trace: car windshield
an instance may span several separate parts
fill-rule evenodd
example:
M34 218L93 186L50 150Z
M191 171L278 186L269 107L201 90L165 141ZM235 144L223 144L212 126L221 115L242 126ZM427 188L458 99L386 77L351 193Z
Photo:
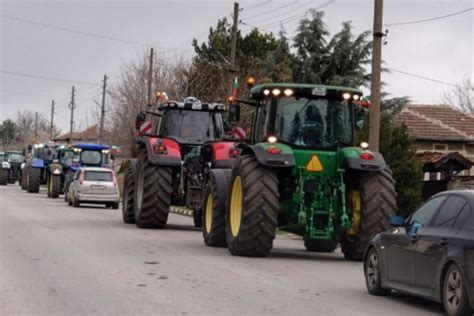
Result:
M24 160L24 156L20 153L13 152L9 152L5 154L5 159L11 162L23 162Z
M286 98L281 98L277 100L275 129L275 133L282 142L300 147L317 148L332 148L338 145L352 145L353 139L353 132L352 113L350 105L345 101L341 101L334 99L312 98L299 98L290 97ZM262 122L263 125L268 124L268 122ZM262 111L268 111L268 108Z
M174 139L179 142L184 143L200 144L220 138L223 133L222 128L216 120L216 114L213 112L186 110L168 110L163 114L161 129L161 135Z
M84 180L89 181L96 181L111 182L113 181L113 177L111 172L103 171L85 171Z
M102 161L102 155L101 151L83 150L81 153L80 160L81 158L81 163L88 165L100 165Z

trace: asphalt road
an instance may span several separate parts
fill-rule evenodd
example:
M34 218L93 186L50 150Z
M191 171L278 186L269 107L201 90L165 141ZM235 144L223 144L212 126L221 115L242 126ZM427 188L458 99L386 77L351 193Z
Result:
M276 314L294 315L443 315L443 307L439 304L395 293L388 297L372 297L366 292L361 263L346 262L339 251L333 254L306 253L301 241L282 236L277 237L270 258L248 258L231 256L225 248L204 247L200 231L192 227L192 218L171 214L168 227L163 230L144 230L122 223L120 210L84 206L78 209L70 207L61 199L47 199L44 189L38 194L28 194L15 185L0 188L0 315L28 314L57 315L95 314L130 315L186 314L225 315L247 314L252 315Z

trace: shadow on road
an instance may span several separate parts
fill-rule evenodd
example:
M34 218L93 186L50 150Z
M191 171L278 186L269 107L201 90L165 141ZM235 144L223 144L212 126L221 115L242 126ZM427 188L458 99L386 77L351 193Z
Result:
M325 253L309 252L305 250L296 249L292 248L283 248L280 247L272 249L268 257L272 259L293 259L297 260L318 261L333 261L342 262L346 261L343 256L339 253Z
M444 306L440 303L405 294L400 292L392 291L390 295L385 298L389 300L393 300L403 304L418 308L423 309L427 311L435 313L435 315L445 315Z

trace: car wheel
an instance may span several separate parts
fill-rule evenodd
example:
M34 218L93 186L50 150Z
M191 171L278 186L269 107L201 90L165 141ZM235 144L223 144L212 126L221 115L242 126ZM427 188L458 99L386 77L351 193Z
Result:
M371 247L366 256L364 262L364 271L367 289L369 293L373 295L384 296L390 294L391 289L382 288L381 283L381 274L379 261L379 257L375 249L376 248Z
M443 286L443 301L444 307L448 315L451 316L472 315L472 309L470 308L465 283L461 272L459 268L456 264L451 264L445 275Z

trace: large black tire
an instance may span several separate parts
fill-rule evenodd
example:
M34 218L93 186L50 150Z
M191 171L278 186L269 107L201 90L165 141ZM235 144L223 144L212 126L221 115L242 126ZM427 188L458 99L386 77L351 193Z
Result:
M193 210L193 218L194 226L198 228L201 228L203 224L203 213L202 209L195 209L197 210Z
M41 170L37 168L29 167L28 169L27 192L30 193L39 193L41 177Z
M122 212L123 222L129 224L135 223L134 210L135 183L135 175L130 164L125 171L124 176L123 186L122 207Z
M344 257L348 260L357 261L361 261L370 240L378 233L386 230L390 228L389 217L395 215L397 212L395 181L390 170L386 169L379 172L370 172L361 174L358 184L350 185L352 189L359 190L361 199L362 212L357 236L350 238L346 235L343 235L340 241Z
M27 169L26 165L22 171L21 182L21 188L22 190L26 190L27 188L27 182L28 182L27 178L28 172L28 167Z
M7 185L8 181L8 177L9 171L6 169L0 169L0 185Z
M275 171L260 164L253 155L245 155L238 159L232 171L232 179L229 193L228 206L226 217L226 235L228 248L232 255L253 256L266 256L272 248L276 230L278 223L279 193L278 188L279 183Z
M205 189L203 208L204 209L203 216L203 234L204 242L207 246L218 247L224 247L227 245L226 238L225 222L226 206L231 176L231 169L215 169L211 171L210 180Z
M58 175L51 175L49 176L48 191L48 196L51 198L58 198L60 194L61 188L61 177Z
M169 167L153 165L148 159L146 149L142 149L139 158L137 166L137 173L135 189L135 195L134 212L136 226L142 228L161 228L165 227L168 217L171 200L171 195L173 190L172 183L172 172Z
M315 252L319 252L330 253L334 252L337 247L337 241L333 240L313 240L306 237L304 237L304 245L307 251Z

